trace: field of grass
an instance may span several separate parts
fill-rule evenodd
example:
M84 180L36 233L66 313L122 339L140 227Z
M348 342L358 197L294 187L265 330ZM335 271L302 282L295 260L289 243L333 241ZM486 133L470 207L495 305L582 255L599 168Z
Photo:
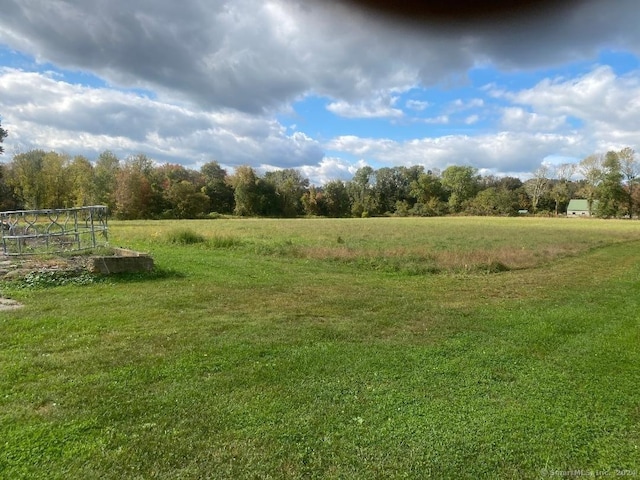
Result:
M94 479L395 478L541 478L598 474L601 478L640 476L640 222L518 218L373 218L369 219L224 220L110 222L110 243L152 253L157 267L155 273L108 277L78 284L28 286L19 282L0 284L3 294L26 304L22 309L0 313L0 478Z

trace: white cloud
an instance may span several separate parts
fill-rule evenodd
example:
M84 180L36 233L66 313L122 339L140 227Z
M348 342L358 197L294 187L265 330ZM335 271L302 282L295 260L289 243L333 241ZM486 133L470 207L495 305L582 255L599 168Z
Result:
M471 125L476 124L479 120L480 119L479 115L473 114L475 115L471 115L465 118L464 123L467 125Z
M432 117L428 117L423 119L423 122L427 124L437 124L444 125L449 123L450 119L448 115L440 115L438 116Z
M468 69L480 63L491 64L504 68L526 68L591 56L602 44L640 50L640 33L636 27L640 14L634 0L617 0L615 6L592 0L568 7L560 6L544 16L500 24L478 25L397 24L340 6L335 2L287 0L225 0L173 2L166 0L85 0L81 2L64 2L48 0L6 0L0 20L0 42L62 67L90 71L117 85L152 89L168 99L187 99L205 108L233 108L254 113L268 111L310 92L350 103L364 101L382 91L402 91L417 85L433 85L451 78L463 78Z
M7 69L0 70L0 103L3 125L11 130L5 149L49 148L92 156L106 148L125 154L142 151L159 160L194 165L214 159L231 166L243 164L302 168L315 178L342 176L361 165L338 158L339 154L385 165L423 164L432 168L466 163L498 171L528 171L549 155L577 156L627 145L638 147L636 126L640 124L640 88L638 72L618 77L610 67L600 67L577 78L548 79L529 89L513 92L496 84L486 86L486 94L508 104L502 111L498 132L465 136L457 135L401 141L338 136L323 145L300 127L286 129L275 117L276 113L291 112L294 101L311 96L332 99L326 109L341 117L398 119L404 116L398 96L413 89L464 83L469 68L486 64L499 71L519 71L594 58L602 47L640 53L640 11L635 0L600 1L566 2L555 13L502 24L472 25L396 24L326 1L278 0L189 0L182 2L163 0L88 0L69 2L58 0L4 0L0 20L0 43L37 59L50 74ZM419 100L407 100L402 107L418 112L433 108L433 114L412 124L423 126L463 123L469 127L487 119L496 107L483 98L459 99L442 106ZM108 87L96 88L65 83L57 68L99 76ZM152 99L129 93L129 89L147 89ZM324 158L323 148L330 149L332 158Z
M520 107L505 107L502 113L502 127L510 131L529 131L534 132L538 131L547 132L557 130L567 126L565 115L552 116L537 114L539 113L529 112Z
M412 99L407 101L405 105L408 109L416 111L423 111L431 105L431 103L426 101L412 100Z
M275 120L246 114L232 110L222 110L212 113L167 103L109 89L98 89L64 83L47 75L4 68L0 70L0 90L6 92L0 99L0 109L4 112L3 125L10 126L10 138L4 143L20 150L35 148L52 149L84 154L91 158L107 148L123 156L133 153L143 152L158 160L191 166L215 159L227 165L253 164L259 161L282 167L290 167L319 162L324 155L318 143L299 130L287 135L287 129Z
M436 168L443 169L451 165L469 165L490 170L494 172L519 172L524 174L535 168L546 157L556 152L568 153L581 150L584 139L578 135L546 134L501 132L494 134L475 136L455 135L433 138L417 139L401 142L384 139L363 138L352 136L337 137L326 146L332 150L363 158L368 164L381 166L396 165L421 165L431 169Z
M560 127L571 117L582 124L581 129L582 133L591 138L594 150L603 150L637 144L637 125L640 125L640 80L637 72L618 77L610 66L601 66L577 78L556 80L546 79L529 89L502 95L514 103L528 107L534 111L527 114L522 108L514 107L505 111L505 122L514 121L520 116L521 123L529 124L528 128L541 129L548 123L547 131Z
M386 94L378 94L378 95L366 101L362 101L354 104L344 101L339 101L333 102L327 105L327 110L339 116L347 118L399 118L404 116L403 110L394 107L399 97Z

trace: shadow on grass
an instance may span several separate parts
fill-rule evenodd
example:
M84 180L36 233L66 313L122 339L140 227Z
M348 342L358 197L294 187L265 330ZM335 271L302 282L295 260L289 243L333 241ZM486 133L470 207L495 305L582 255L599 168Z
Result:
M135 283L142 282L184 278L188 275L184 273L174 269L155 267L152 271L148 272L126 273L119 273L108 275L100 275L99 278L115 283Z

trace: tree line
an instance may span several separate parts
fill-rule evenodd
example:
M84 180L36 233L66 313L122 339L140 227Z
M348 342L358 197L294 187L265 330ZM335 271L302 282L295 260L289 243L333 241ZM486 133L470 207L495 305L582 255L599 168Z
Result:
M640 198L640 189L636 189L640 170L638 158L632 148L591 155L577 164L565 164L554 167L542 165L524 182L517 178L482 175L472 166L451 166L441 171L427 170L422 166L373 168L368 166L358 169L350 181L334 180L316 187L296 169L275 170L260 174L250 166L239 166L231 175L215 161L204 164L198 171L175 164L157 164L144 154L133 155L122 160L107 150L92 161L83 156L70 156L52 151L34 150L14 155L11 160L0 165L0 206L1 210L64 208L99 204L108 206L112 216L121 219L201 218L225 214L247 216L292 217L306 215L336 217L396 216L487 215L510 216L525 212L541 215L558 215L564 213L570 198L586 198L595 215L608 218L635 215Z

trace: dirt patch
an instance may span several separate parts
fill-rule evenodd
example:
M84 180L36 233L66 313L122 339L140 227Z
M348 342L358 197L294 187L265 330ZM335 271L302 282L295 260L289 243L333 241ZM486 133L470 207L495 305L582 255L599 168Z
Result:
M11 257L0 260L0 280L18 280L34 272L80 272L86 270L88 260L86 256L76 256L78 257L52 258L45 259L39 258Z
M4 311L17 309L22 307L23 305L16 301L11 299L5 298L0 297L0 311Z
M87 257L77 257L44 259L13 257L6 257L0 260L0 281L11 281L23 279L35 272L43 273L46 272L81 272L86 269ZM5 311L18 309L22 307L22 304L12 299L2 297L0 292L0 311Z

